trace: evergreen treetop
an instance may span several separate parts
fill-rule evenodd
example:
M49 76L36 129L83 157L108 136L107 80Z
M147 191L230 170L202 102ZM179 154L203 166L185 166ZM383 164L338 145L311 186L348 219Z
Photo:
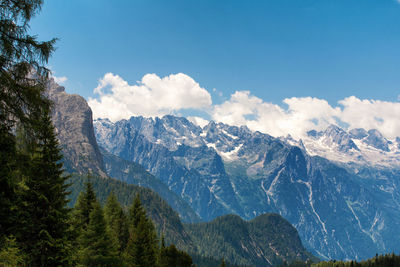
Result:
M114 245L118 250L120 254L125 250L129 235L128 225L127 223L127 219L124 212L117 199L114 193L111 193L107 199L104 210L105 212L105 219L107 223L107 229L111 238L113 241Z

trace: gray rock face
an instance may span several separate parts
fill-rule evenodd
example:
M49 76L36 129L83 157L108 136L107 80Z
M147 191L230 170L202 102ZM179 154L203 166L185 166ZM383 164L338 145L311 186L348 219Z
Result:
M64 87L60 86L51 79L48 84L48 94L50 99L54 102L54 106L52 115L52 119L57 131L57 136L61 144L65 162L65 166L69 171L74 170L80 173L92 172L106 177L103 166L103 160L95 138L92 120L92 112L84 98L78 95L67 94Z
M372 129L368 131L368 135L364 140L363 138L363 142L378 149L385 151L390 151L389 148L390 141L387 140L379 131L375 129Z
M330 147L338 146L337 147L337 149L342 152L347 152L353 149L357 151L359 151L359 149L353 141L348 133L339 127L335 125L330 125L326 130L322 132L310 131L309 130L308 135L313 137L316 139L322 139L322 142L326 145Z
M382 170L360 165L338 164L317 156L309 156L303 146L294 146L285 139L279 139L257 132L253 132L245 127L237 127L211 122L202 129L181 118L169 116L164 118L150 119L138 117L113 123L107 120L96 120L94 124L98 142L110 152L125 159L139 163L168 186L173 191L180 196L205 220L229 213L239 214L242 218L251 219L266 212L275 212L280 214L296 227L303 242L311 251L323 258L350 259L360 259L397 249L396 243L400 236L400 229L396 226L400 220L400 193L397 189L400 185L400 172L396 170ZM315 138L324 138L324 142L344 151L357 151L357 147L347 132L335 126L331 126L325 131L315 133Z

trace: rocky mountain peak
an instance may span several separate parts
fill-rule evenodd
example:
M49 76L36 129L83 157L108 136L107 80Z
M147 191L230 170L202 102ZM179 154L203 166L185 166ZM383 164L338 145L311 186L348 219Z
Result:
M375 129L372 129L368 131L368 136L362 141L366 144L372 146L376 148L387 152L390 151L389 146L392 143L386 139L379 131Z
M324 143L328 145L337 145L339 151L343 151L346 152L352 149L359 151L359 149L350 137L348 133L346 131L339 127L335 125L330 125L323 133L322 135L324 139Z
M92 121L92 112L85 99L79 95L69 94L65 92L65 87L58 85L52 77L47 84L47 90L49 98L53 101L55 107L53 108L52 119L57 131L57 136L61 144L65 162L65 167L70 170L75 170L82 173L92 172L104 176L106 175L104 171L103 160L95 138Z

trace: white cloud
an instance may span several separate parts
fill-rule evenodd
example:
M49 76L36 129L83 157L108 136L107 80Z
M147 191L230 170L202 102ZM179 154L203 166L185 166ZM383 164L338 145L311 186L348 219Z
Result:
M376 100L363 100L353 96L340 100L334 107L325 100L311 97L295 97L283 99L282 106L267 102L253 95L248 91L236 91L228 100L218 105L212 105L211 94L190 77L182 73L174 74L161 78L154 74L147 74L135 85L130 85L118 75L107 73L99 82L98 86L94 89L94 93L98 94L98 98L89 98L88 102L92 109L95 118L108 118L113 121L138 115L147 116L162 116L166 114L179 114L182 109L192 109L208 113L210 118L216 121L238 126L245 125L251 129L277 136L285 136L289 133L296 138L301 138L309 130L324 130L330 124L340 124L347 125L349 129L356 128L377 129L388 138L393 138L400 135L400 102L392 102ZM203 118L189 115L188 119L202 127L209 122ZM216 89L211 89L216 93Z
M287 108L283 108L277 105L265 102L261 99L251 95L249 91L238 91L231 95L230 99L220 105L215 105L211 115L214 120L234 125L247 125L251 130L256 130L276 136L284 136L290 134L297 138L301 137L308 131L312 129L323 130L330 124L336 124L341 123L347 124L349 129L356 128L377 129L390 139L400 135L400 103L375 100L362 100L352 96L339 101L337 106L331 106L326 100L309 97L298 98L294 97L282 100L287 106Z
M189 76L182 73L174 74L161 78L154 74L146 74L137 85L130 85L119 76L108 72L99 82L98 86L94 89L94 93L99 95L99 99L89 98L88 102L92 109L95 118L106 117L114 121L130 117L135 115L152 116L161 116L167 114L173 113L182 109L207 109L212 103L210 94Z
M190 116L186 118L188 119L188 120L197 125L201 127L202 128L208 124L209 122L209 121L201 117L195 116Z
M56 72L53 68L53 67L50 66L49 68L51 73L50 74L50 75L54 80L57 84L61 85L66 84L64 83L68 80L66 76L60 76L62 77L55 76Z
M338 102L343 106L341 113L340 120L349 124L351 128L378 129L385 137L393 138L400 135L400 102L392 102L376 100L362 100L352 96L344 99Z
M54 80L57 84L62 85L68 80L67 77L63 76L59 77L56 76L52 76Z
M215 106L212 113L212 119L234 125L246 125L251 129L270 134L274 136L280 136L290 134L297 137L302 136L304 132L310 129L322 129L331 123L335 122L334 117L338 115L339 110L330 106L327 101L315 98L308 97L304 98L289 98L282 101L289 106L286 110L276 104L268 103L257 97L250 95L250 91L238 91L231 95L230 99L220 105Z

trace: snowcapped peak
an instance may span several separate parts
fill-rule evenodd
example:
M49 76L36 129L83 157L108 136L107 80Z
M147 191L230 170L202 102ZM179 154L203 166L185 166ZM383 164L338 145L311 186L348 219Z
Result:
M391 141L386 139L378 130L374 129L367 131L362 128L357 128L347 131L335 125L331 125L324 131L319 132L315 130L309 131L303 141L306 149L311 155L318 155L334 161L347 162L356 162L361 164L391 166L399 166L400 162L397 158L400 148L400 138L394 143Z
M125 128L136 132L151 142L165 147L171 151L177 150L180 145L192 147L199 147L206 146L214 148L216 152L226 160L231 160L244 155L250 159L250 155L262 144L269 142L274 138L266 134L252 131L246 126L238 127L212 121L202 128L185 118L167 115L161 118L146 118L139 116L114 123L107 119L98 119L93 122L97 130L97 134L106 139L114 125L121 124L126 124ZM311 155L317 155L334 161L345 162L355 162L361 164L389 166L400 166L400 161L397 157L400 153L400 137L391 141L387 139L378 131L374 129L367 131L359 127L348 131L336 125L329 125L325 130L321 131L312 130L307 132L307 135L300 140L295 140L290 134L285 137L279 138L282 142L292 146L296 146L306 151Z
M323 133L322 135L323 141L326 145L332 146L336 146L339 151L347 152L348 151L352 149L356 150L360 150L352 140L347 132L341 128L335 125L330 125Z
M341 133L346 132L343 129L336 125L332 124L330 124L325 131L325 133Z
M375 129L372 129L368 131L368 136L362 141L366 144L381 150L388 152L390 151L389 146L392 143L386 139L379 131Z

